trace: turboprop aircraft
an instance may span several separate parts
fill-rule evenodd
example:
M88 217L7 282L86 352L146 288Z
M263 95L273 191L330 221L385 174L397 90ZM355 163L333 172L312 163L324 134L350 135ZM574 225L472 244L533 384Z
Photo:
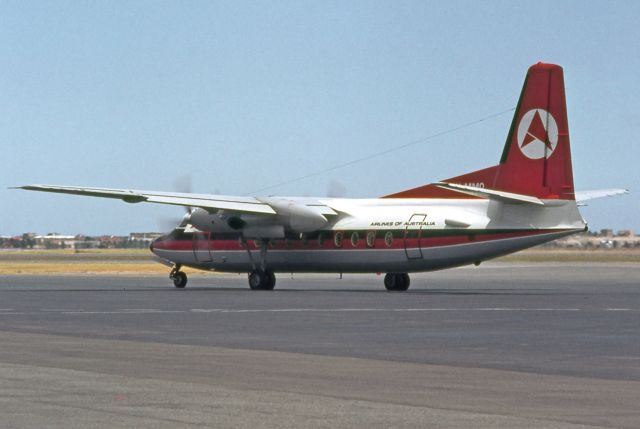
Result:
M585 230L587 226L578 210L578 204L587 199L626 193L623 188L575 193L574 188L564 87L563 70L559 65L539 63L529 68L498 165L374 199L276 197L250 197L45 185L26 185L20 189L119 199L129 203L145 202L186 206L190 211L172 232L154 241L150 247L152 252L172 267L170 277L177 288L184 288L188 280L181 267L226 272L247 272L250 289L273 290L277 272L325 272L350 273L385 272L384 285L389 291L406 291L410 284L409 273L442 269L480 262Z

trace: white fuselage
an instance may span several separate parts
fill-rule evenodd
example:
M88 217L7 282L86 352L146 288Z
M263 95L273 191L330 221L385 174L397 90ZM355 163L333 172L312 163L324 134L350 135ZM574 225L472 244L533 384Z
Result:
M205 232L187 228L183 231L163 238L154 243L152 250L160 257L179 264L210 270L243 272L251 269L264 257L271 270L282 272L412 272L433 270L473 263L510 253L556 239L586 229L574 200L548 200L543 207L484 199L334 199L284 198L288 200L308 204L312 201L320 204L317 210L333 209L336 213L321 230L312 234L288 234L281 239L271 239L262 252L260 240L245 236L240 232L217 231Z

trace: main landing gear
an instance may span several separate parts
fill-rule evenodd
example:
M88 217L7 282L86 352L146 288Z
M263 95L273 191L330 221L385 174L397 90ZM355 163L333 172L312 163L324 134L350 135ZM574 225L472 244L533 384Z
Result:
M184 272L180 271L181 265L177 263L172 269L168 277L173 281L175 287L180 289L185 288L188 280L187 276Z
M385 288L389 291L405 291L409 289L410 283L410 276L406 273L388 273L385 275L384 282Z
M271 270L254 269L249 273L248 277L249 285L252 290L273 290L275 286L276 282L275 274Z
M253 269L248 275L248 281L250 289L255 290L273 290L276 283L276 278L274 272L266 268L266 258L269 241L268 239L260 239L260 252L257 262L254 258L247 244L243 239L242 243L246 250Z

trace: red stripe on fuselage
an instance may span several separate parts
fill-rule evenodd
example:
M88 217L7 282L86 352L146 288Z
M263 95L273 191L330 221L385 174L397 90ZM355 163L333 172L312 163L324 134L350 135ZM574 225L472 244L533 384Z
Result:
M484 242L512 238L531 236L566 231L555 229L537 229L535 230L522 230L503 232L495 232L471 231L449 235L430 234L429 231L422 231L422 237L404 238L404 230L394 231L394 237L390 246L385 242L384 235L386 231L378 233L373 247L369 247L366 243L366 231L358 231L359 239L354 247L351 238L352 231L343 235L342 246L336 246L334 242L334 234L326 236L322 245L318 239L285 239L271 240L268 249L297 251L314 250L351 250L400 249L421 247L426 248L465 244L475 242ZM211 240L177 240L165 239L154 242L153 249L172 251L194 251L194 243L198 250L225 251L237 251L246 250L239 239ZM259 250L259 243L255 240L245 240L249 250Z

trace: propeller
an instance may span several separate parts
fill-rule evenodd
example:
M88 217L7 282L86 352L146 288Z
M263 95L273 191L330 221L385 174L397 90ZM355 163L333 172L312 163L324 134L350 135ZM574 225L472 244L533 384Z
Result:
M342 198L346 196L347 190L346 186L336 179L330 179L330 180L327 186L327 197L334 198Z
M190 174L185 174L174 179L173 184L173 188L176 192L185 193L192 193L192 179ZM185 205L185 209L187 214L191 214L193 208Z
M177 227L185 227L189 221L193 208L188 206L184 206L186 213L181 218L173 217L161 217L157 219L157 224L161 231L167 231L175 229ZM192 193L192 179L190 174L184 174L186 175L179 176L175 178L172 184L172 189L177 192L184 193Z

